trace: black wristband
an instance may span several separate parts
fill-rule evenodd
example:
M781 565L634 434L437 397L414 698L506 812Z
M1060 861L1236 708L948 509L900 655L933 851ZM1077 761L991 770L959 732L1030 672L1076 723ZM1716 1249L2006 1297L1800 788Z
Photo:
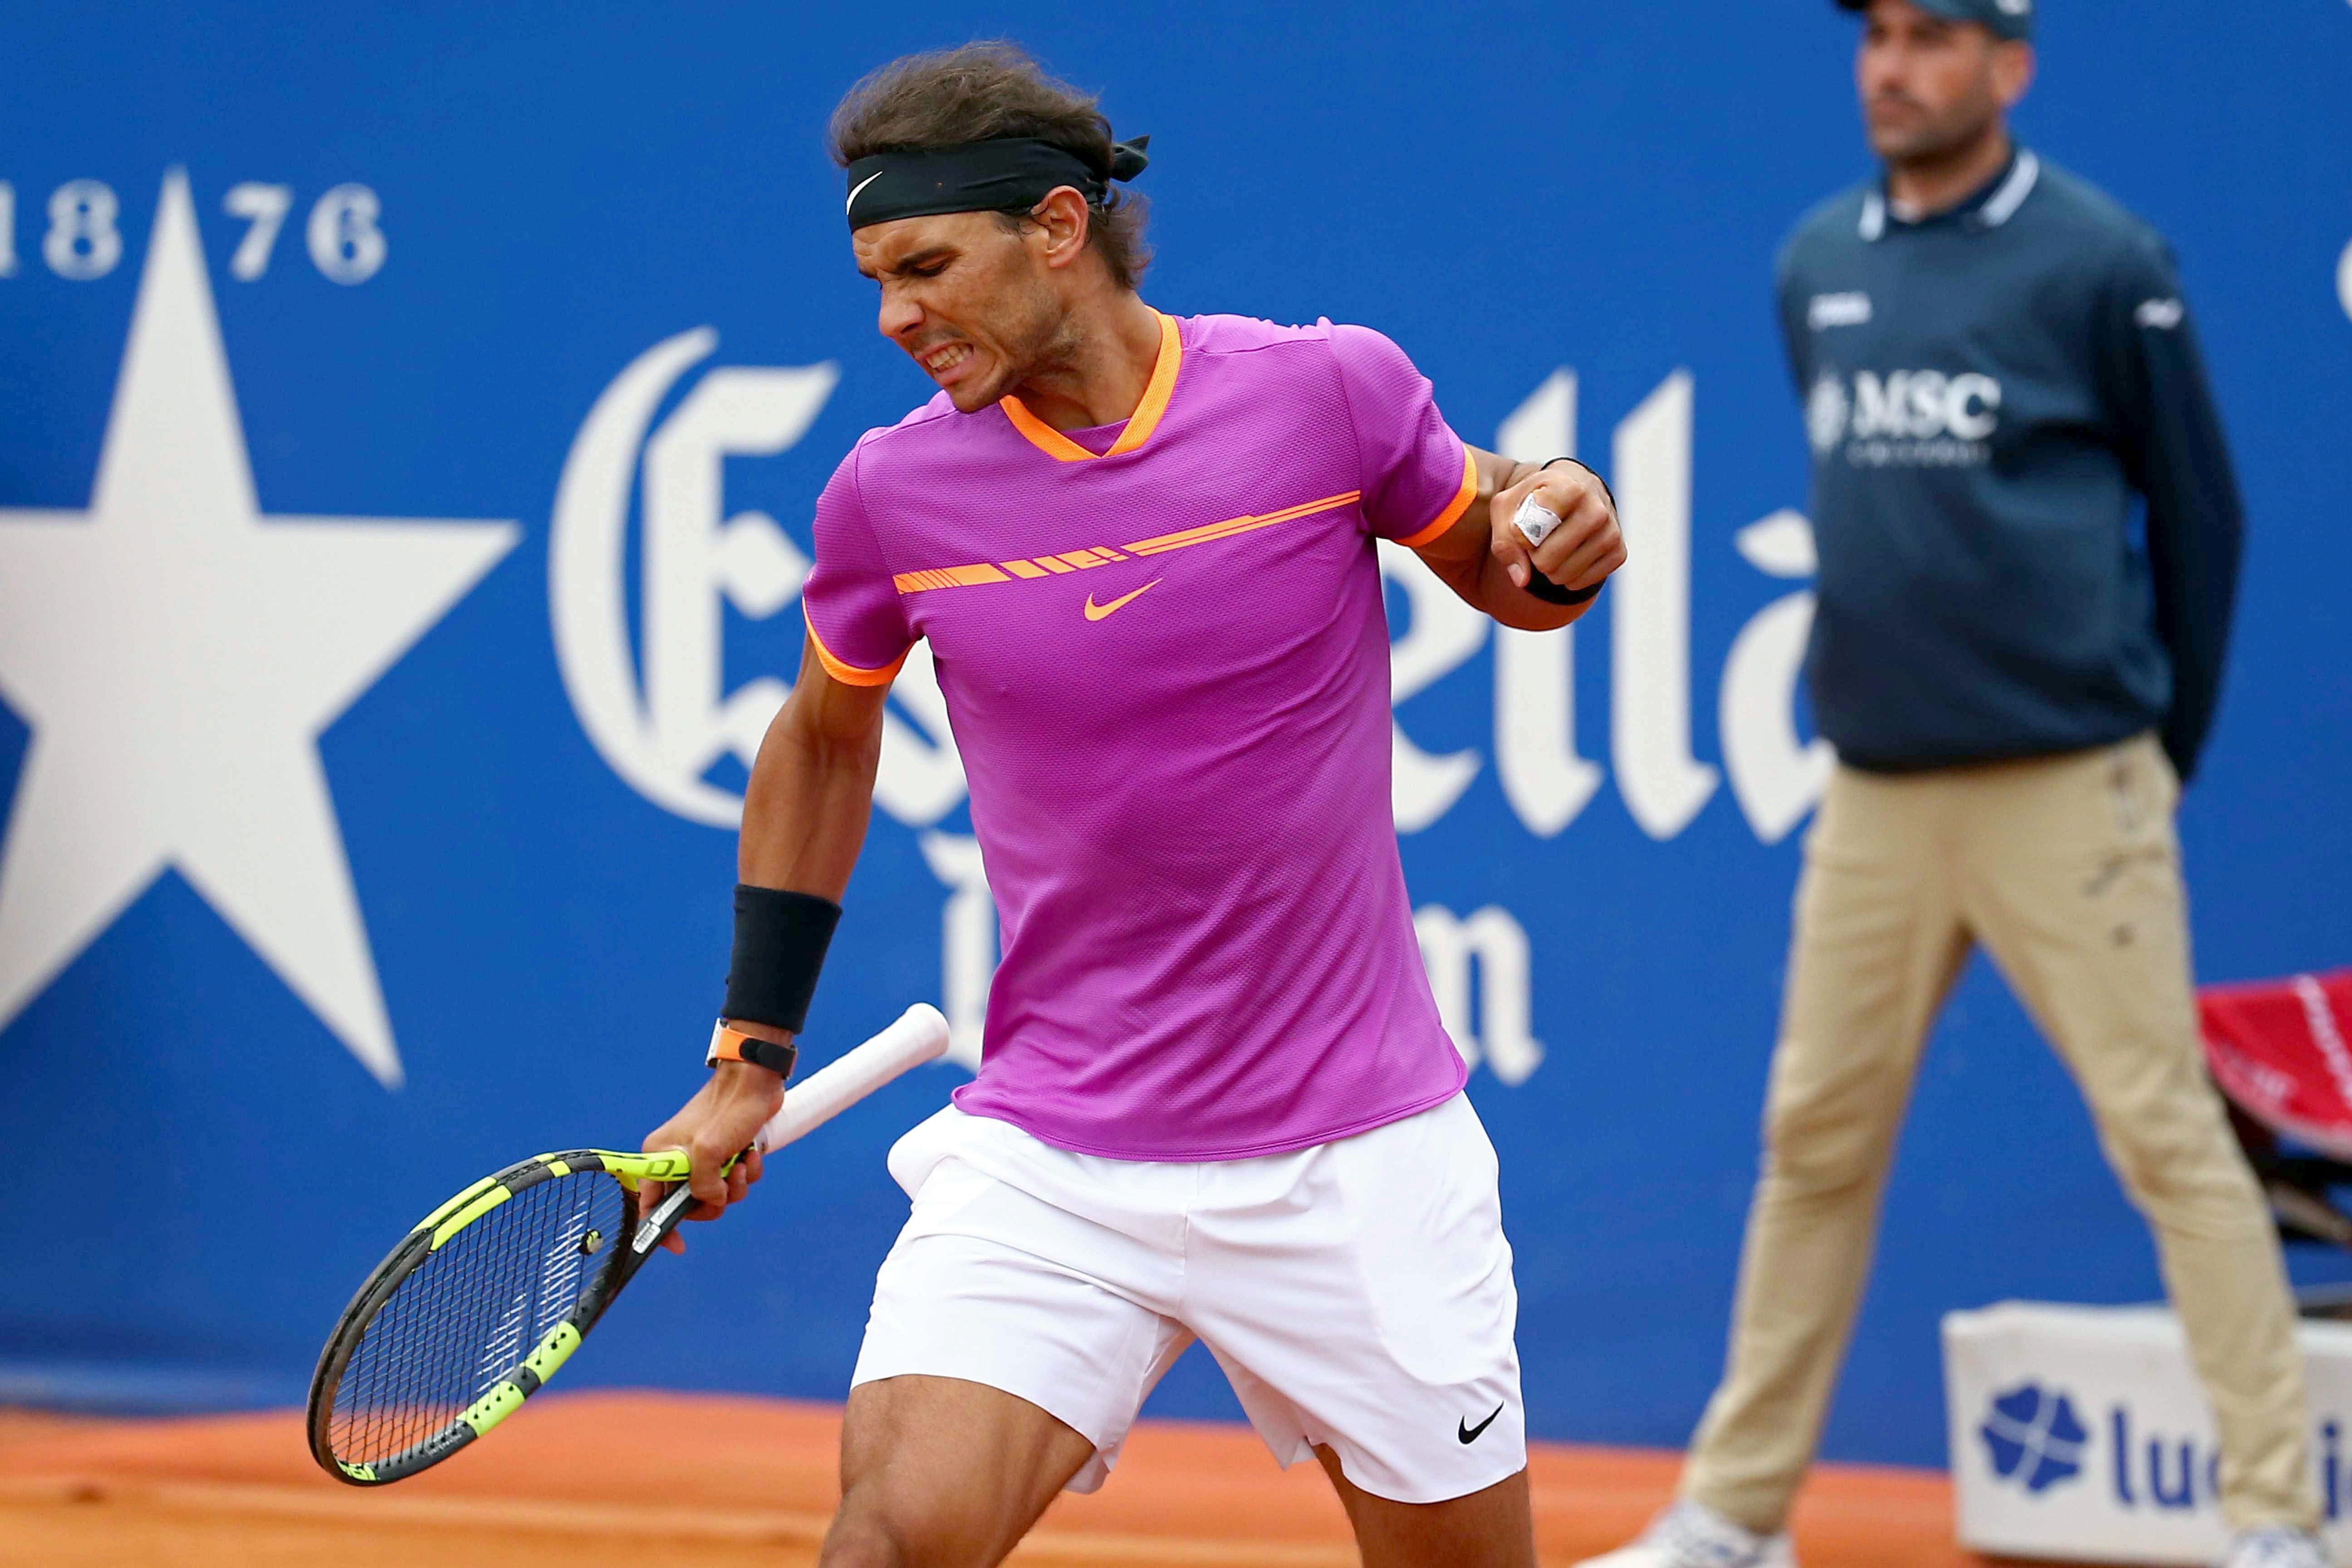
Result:
M739 1047L740 1058L775 1072L781 1079L789 1079L796 1061L796 1047L765 1040L751 1037L744 1037Z
M1538 572L1531 571L1526 591L1538 599L1553 605L1570 605L1585 603L1597 596L1604 584L1595 584L1581 589L1571 590L1561 586Z
M1526 590L1532 595L1546 603L1560 605L1572 605L1588 602L1598 595L1605 583L1598 583L1582 589L1570 590L1554 583L1541 574L1531 569ZM1549 459L1538 466L1538 471L1559 463L1573 464L1591 475L1601 487L1613 514L1617 509L1612 491L1600 474L1576 458L1562 456Z
M1617 508L1613 494L1604 477L1577 458L1561 456L1547 460L1538 467L1538 471L1559 463L1571 463L1587 472L1601 486L1614 513Z
M796 1047L793 1044L774 1042L747 1033L730 1020L720 1019L714 1029L705 1065L714 1068L725 1061L747 1062L775 1073L780 1078L788 1081L796 1061Z
M838 904L814 895L739 884L735 891L734 939L722 1017L773 1026L798 1034L803 1029L830 939L843 911Z

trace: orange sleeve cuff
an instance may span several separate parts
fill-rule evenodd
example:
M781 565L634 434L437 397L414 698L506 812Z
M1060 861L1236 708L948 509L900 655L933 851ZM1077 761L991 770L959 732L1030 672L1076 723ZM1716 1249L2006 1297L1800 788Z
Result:
M1443 510L1426 527L1395 542L1408 549L1418 549L1437 540L1456 523L1475 498L1477 488L1477 473L1475 456L1465 443L1465 474L1460 489Z
M810 645L816 652L822 665L832 679L845 685L867 688L888 686L894 679L908 657L905 652L887 666L877 668L866 668L849 664L835 656L824 645L815 627L813 618L807 618L807 633Z

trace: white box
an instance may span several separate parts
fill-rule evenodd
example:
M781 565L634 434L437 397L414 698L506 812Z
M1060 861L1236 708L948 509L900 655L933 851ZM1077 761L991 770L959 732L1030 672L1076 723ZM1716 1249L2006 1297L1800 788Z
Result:
M2011 1302L1947 1315L1942 1321L1950 1454L1959 1541L1987 1553L2108 1563L2209 1564L2218 1561L2228 1537L2219 1509L2213 1424L2171 1311L2158 1307L2105 1308ZM2352 1323L2304 1321L2297 1326L2314 1407L2314 1451L2330 1547L2338 1561L2352 1562L2344 1434L2352 1427Z

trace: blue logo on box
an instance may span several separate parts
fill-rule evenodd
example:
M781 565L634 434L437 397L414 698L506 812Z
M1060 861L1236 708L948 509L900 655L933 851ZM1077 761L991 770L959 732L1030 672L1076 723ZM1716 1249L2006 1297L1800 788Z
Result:
M1996 1394L1979 1430L1986 1445L1992 1468L1998 1479L2016 1480L2033 1495L2079 1474L2088 1435L2067 1395L2029 1381L2004 1394Z

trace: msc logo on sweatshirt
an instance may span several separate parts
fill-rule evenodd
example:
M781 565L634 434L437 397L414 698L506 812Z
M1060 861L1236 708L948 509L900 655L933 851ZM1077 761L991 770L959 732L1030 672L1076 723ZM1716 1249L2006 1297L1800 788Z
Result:
M1897 370L1883 374L1858 370L1848 379L1827 370L1817 378L1807 402L1808 436L1816 453L1824 458L1843 448L1847 462L1856 467L1972 467L1987 462L2003 395L1998 379L1976 372L1951 375L1934 370Z

